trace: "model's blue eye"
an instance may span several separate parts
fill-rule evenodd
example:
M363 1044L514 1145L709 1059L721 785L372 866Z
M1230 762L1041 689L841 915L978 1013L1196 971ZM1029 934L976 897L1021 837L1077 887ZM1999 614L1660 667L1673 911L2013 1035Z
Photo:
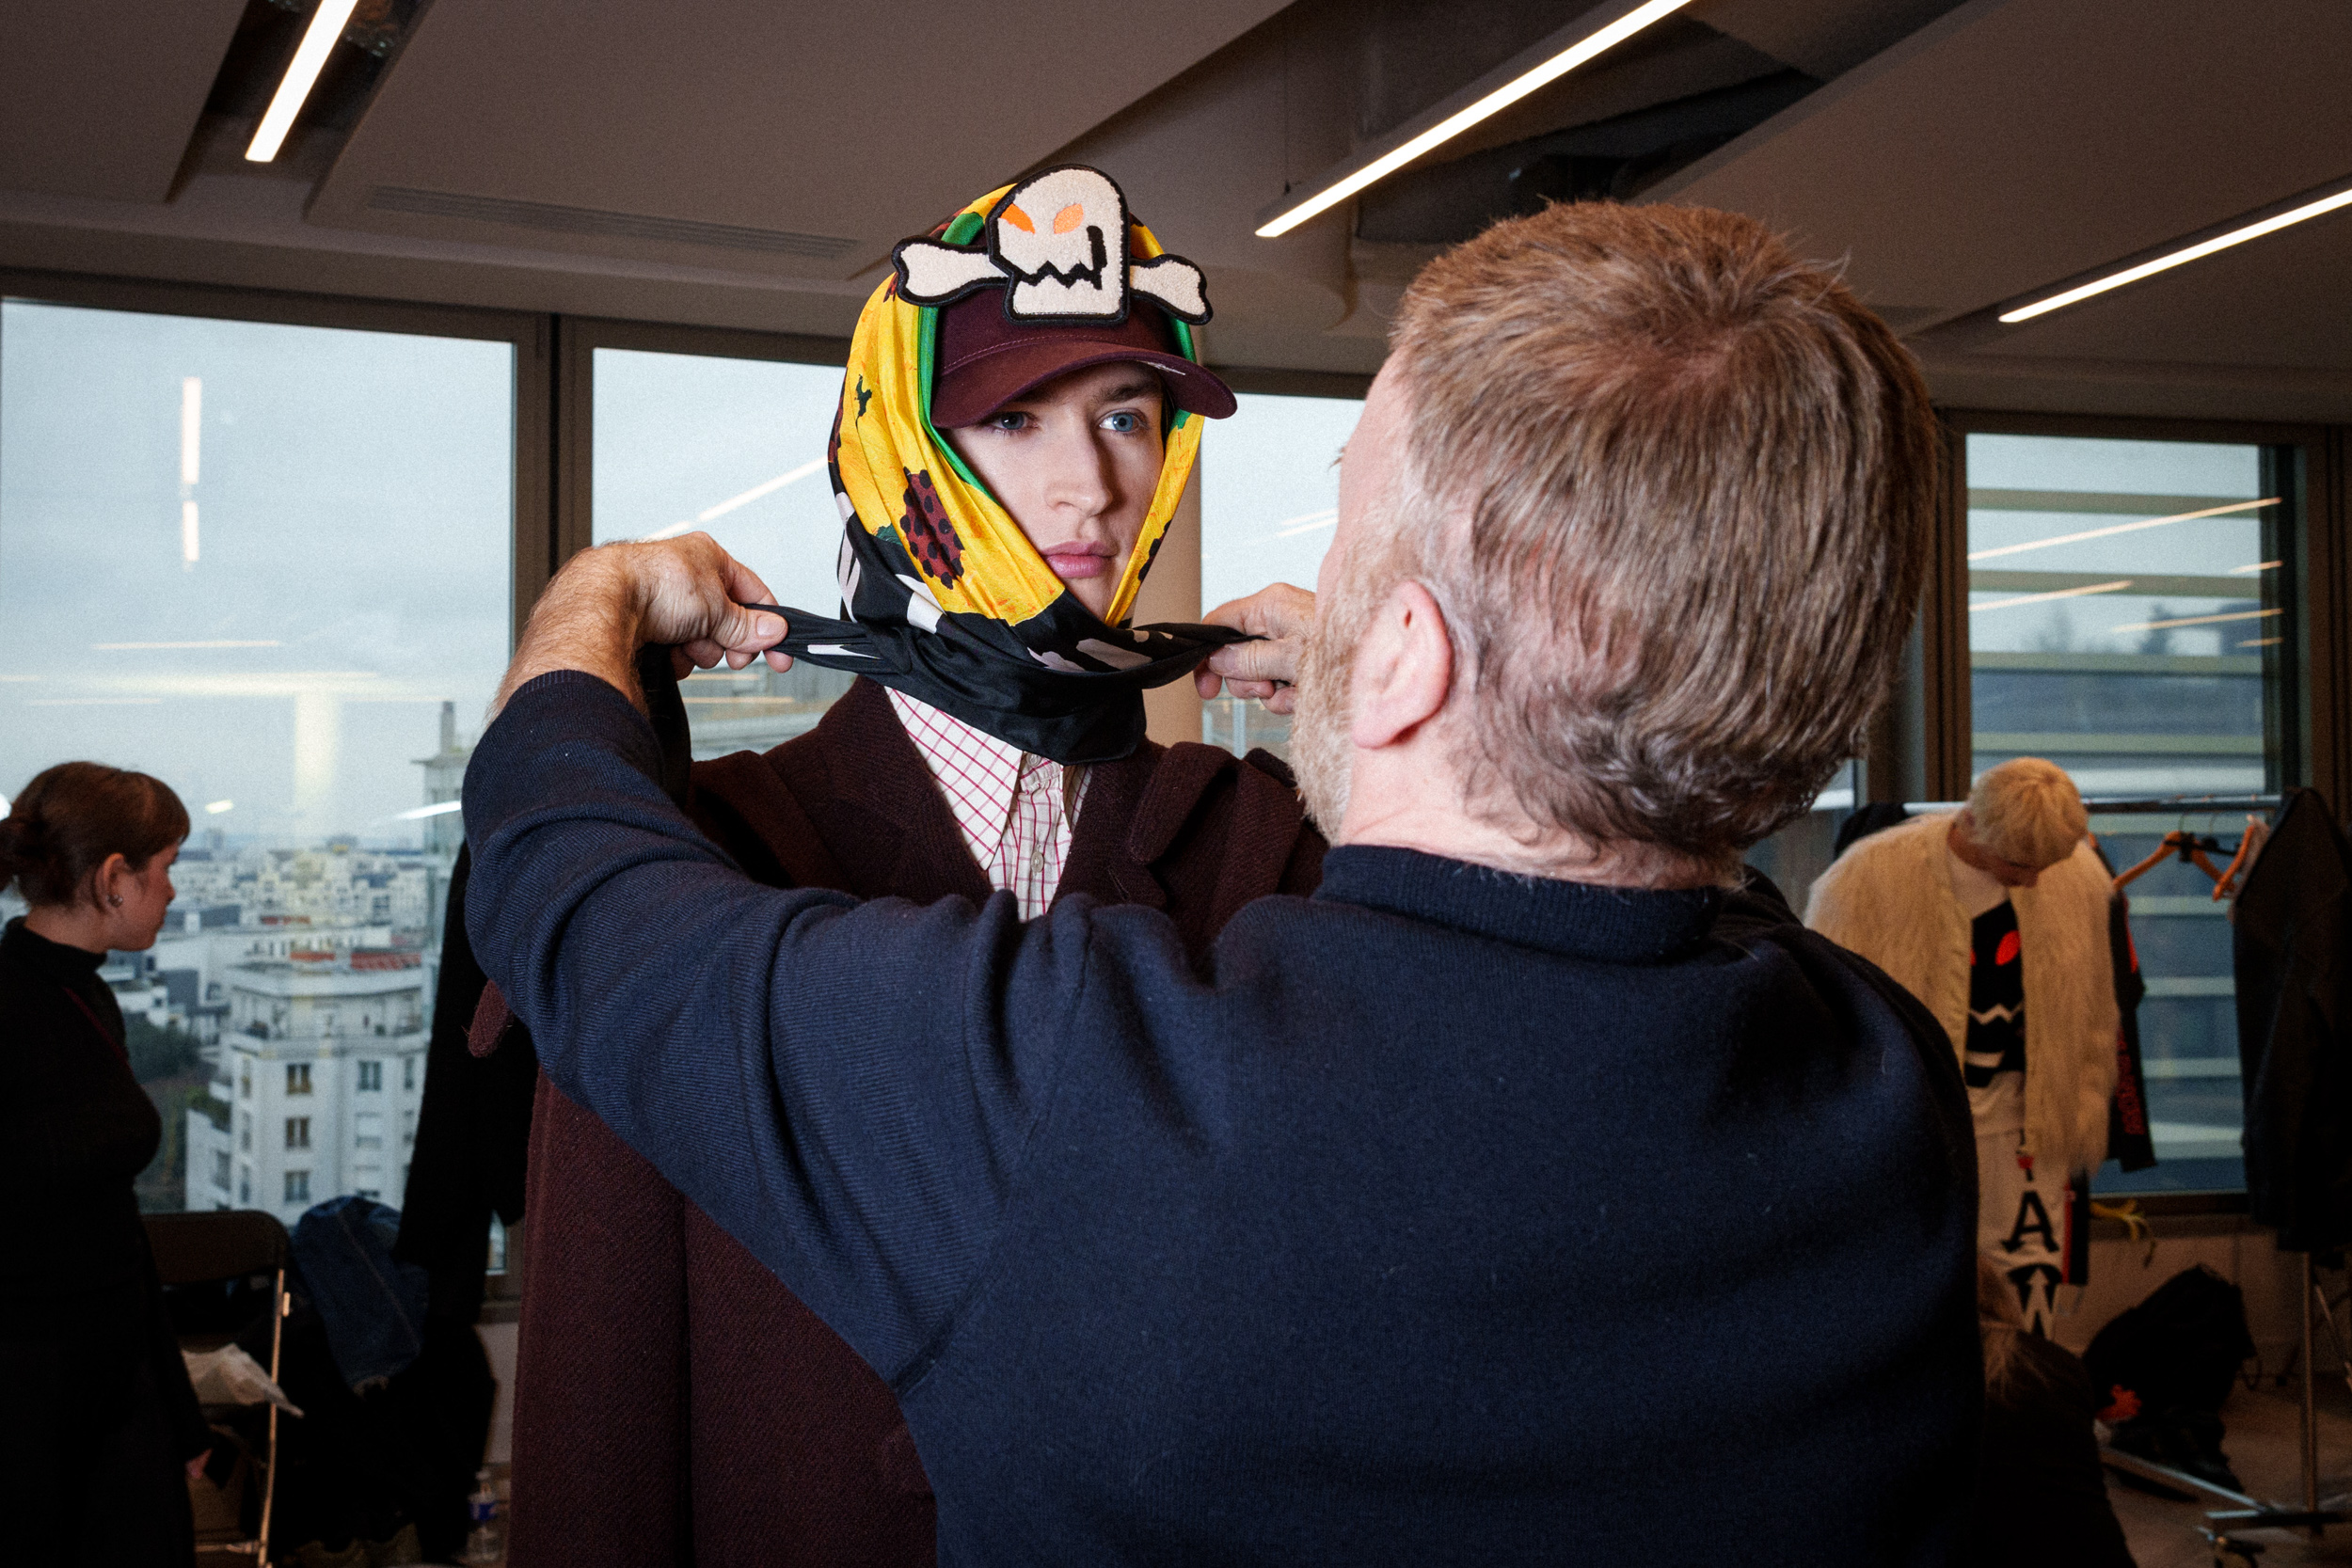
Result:
M1125 434L1136 433L1145 428L1142 415L1131 410L1120 410L1106 416L1104 421L1105 427L1117 433Z
M1009 431L1016 431L1027 428L1032 417L1028 413L1017 411L1008 411L992 416L988 421L989 428Z

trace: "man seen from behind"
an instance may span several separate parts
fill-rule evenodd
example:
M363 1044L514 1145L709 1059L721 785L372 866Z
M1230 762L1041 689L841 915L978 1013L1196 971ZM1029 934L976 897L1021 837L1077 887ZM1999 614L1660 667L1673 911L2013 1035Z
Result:
M631 662L647 641L740 664L784 636L759 581L704 538L589 551L542 599L466 781L476 950L539 1042L545 1069L741 1241L891 1383L936 1492L943 1562L1945 1562L1961 1536L1979 1418L1972 1136L1958 1069L1932 1020L1881 973L1803 927L1738 862L1852 756L1890 679L1918 587L1938 441L1917 371L1881 322L1749 219L1704 211L1577 204L1498 226L1422 272L1343 465L1340 518L1297 679L1296 760L1309 809L1332 839L1318 894L1252 903L1196 963L1155 911L1067 900L1025 925L1010 895L923 905L759 887L732 868L663 799ZM1278 673L1243 647L1210 668Z

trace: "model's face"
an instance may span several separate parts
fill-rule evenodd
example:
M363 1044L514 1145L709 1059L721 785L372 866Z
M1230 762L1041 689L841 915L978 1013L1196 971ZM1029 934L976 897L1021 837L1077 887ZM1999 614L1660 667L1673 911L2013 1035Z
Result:
M946 430L944 436L1009 514L1052 569L1090 611L1104 618L1156 491L1163 462L1163 391L1157 376L1138 363L1113 363L1072 372L1010 402L980 424Z

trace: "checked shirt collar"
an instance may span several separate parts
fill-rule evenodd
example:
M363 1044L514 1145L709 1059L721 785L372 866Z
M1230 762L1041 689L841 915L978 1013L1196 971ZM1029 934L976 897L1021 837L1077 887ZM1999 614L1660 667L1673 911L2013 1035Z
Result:
M887 691L892 706L946 799L968 848L994 889L1014 893L1024 919L1036 918L1050 905L1068 857L1074 821L1085 791L1088 770L1026 752L895 689Z

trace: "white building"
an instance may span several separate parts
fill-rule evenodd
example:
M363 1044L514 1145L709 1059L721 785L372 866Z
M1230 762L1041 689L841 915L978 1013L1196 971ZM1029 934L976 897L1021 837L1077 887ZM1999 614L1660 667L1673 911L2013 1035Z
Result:
M428 968L414 949L295 949L285 958L252 958L226 969L229 1002L212 1094L230 1109L228 1128L217 1131L200 1111L188 1113L188 1207L265 1209L290 1226L314 1202L353 1191L397 1206L405 1184L422 1091L429 1015Z

